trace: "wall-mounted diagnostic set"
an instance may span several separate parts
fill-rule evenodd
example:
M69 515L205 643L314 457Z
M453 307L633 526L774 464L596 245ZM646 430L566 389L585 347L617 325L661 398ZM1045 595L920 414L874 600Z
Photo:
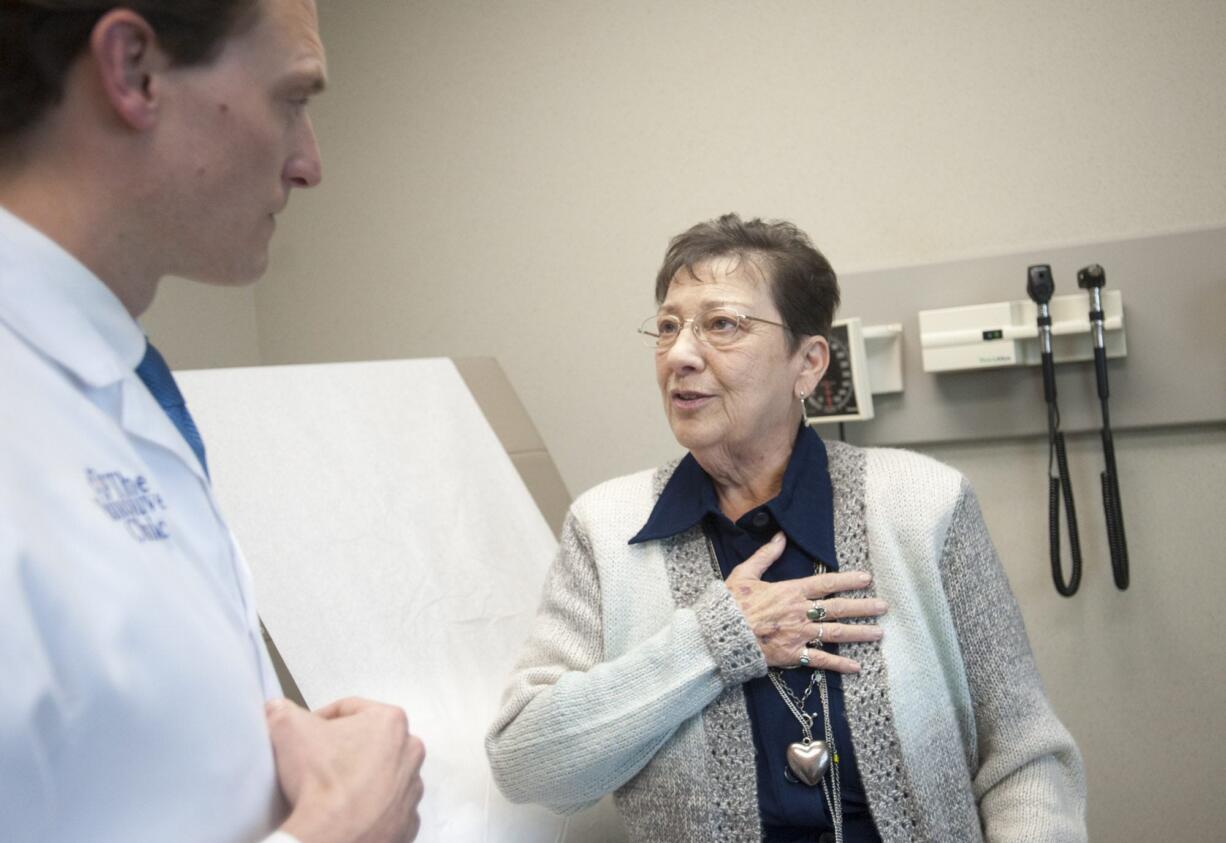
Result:
M1044 393L1048 414L1049 444L1049 524L1051 570L1055 586L1060 595L1071 596L1078 590L1081 577L1081 555L1072 487L1069 479L1063 434L1059 429L1059 412L1056 400L1053 345L1053 324L1049 305L1054 288L1050 265L1032 265L1028 270L1027 291L1036 306ZM1107 349L1103 290L1105 272L1099 264L1092 264L1077 272L1078 286L1089 293L1088 323L1090 327L1092 353L1095 365L1097 390L1102 416L1101 435L1106 466L1101 475L1102 495L1109 551L1115 585L1122 590L1128 588L1129 576L1127 550L1108 403ZM1060 560L1060 502L1062 494L1072 559L1069 579L1065 580Z
M1078 285L1087 293L1057 296L1050 265L1030 265L1027 275L1027 300L920 311L919 320L923 367L926 372L946 372L1016 366L1041 366L1049 443L1049 526L1051 574L1058 593L1070 597L1079 589L1082 573L1082 557L1075 505L1057 399L1055 363L1094 360L1102 423L1101 434L1105 463L1101 481L1108 543L1115 585L1123 591L1129 584L1128 556L1108 404L1107 359L1127 356L1122 295L1118 290L1104 290L1105 272L1099 264L1091 264L1077 272ZM1061 512L1064 517L1071 559L1067 577L1061 560Z

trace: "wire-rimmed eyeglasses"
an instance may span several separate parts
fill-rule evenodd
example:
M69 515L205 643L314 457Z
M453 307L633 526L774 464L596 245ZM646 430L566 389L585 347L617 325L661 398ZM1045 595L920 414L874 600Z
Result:
M658 349L667 349L675 343L687 323L698 340L714 348L727 347L744 334L746 322L757 322L787 328L781 323L747 315L729 307L720 306L707 309L690 318L684 320L673 314L662 313L651 316L640 325L638 332L646 345Z

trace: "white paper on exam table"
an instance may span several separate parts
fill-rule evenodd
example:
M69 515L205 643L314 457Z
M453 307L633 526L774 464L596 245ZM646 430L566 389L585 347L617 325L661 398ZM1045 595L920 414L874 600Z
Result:
M421 841L554 841L568 838L566 821L538 807L510 805L493 786L482 742L497 707L506 674L530 628L556 540L453 364L446 359L267 367L180 373L181 386L206 441L217 495L251 567L262 618L309 704L320 705L339 697L361 695L402 705L427 746Z

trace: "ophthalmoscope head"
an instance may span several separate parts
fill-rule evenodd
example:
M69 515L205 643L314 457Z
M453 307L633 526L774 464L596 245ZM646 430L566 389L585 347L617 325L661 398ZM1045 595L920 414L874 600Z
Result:
M1054 285L1050 265L1033 265L1028 268L1028 274L1027 291L1029 296L1036 304L1045 305L1049 303L1054 291Z

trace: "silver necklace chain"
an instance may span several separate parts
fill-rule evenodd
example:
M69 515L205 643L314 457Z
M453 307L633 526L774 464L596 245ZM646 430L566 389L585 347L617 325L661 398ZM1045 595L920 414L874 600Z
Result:
M806 744L812 742L812 716L805 709L803 704L812 689L816 686L823 713L824 738L830 753L831 763L829 771L821 780L822 790L832 814L836 843L842 843L842 808L839 769L840 761L833 734L829 705L828 693L823 670L813 669L813 677L803 696L798 698L782 678L780 670L771 668L768 675L772 683L793 715L800 723Z
M782 671L777 668L768 668L768 677L790 712L800 724L805 745L813 742L812 727L814 717L806 711L807 702L816 687L823 714L824 738L830 753L831 765L821 781L821 788L831 812L836 843L843 843L843 811L839 773L840 761L834 738L830 713L828 689L823 669L813 668L810 681L803 694L798 696L782 678ZM710 565L717 578L723 579L712 541L704 529L704 534ZM815 574L827 573L827 567L818 560L814 565Z
M769 668L768 677L784 699L785 703L804 728L806 739L812 740L811 731L813 716L807 712L807 702L812 692L820 683L822 674L820 670L814 669L809 682L802 695L798 697L792 689L782 678L782 671L776 668Z

